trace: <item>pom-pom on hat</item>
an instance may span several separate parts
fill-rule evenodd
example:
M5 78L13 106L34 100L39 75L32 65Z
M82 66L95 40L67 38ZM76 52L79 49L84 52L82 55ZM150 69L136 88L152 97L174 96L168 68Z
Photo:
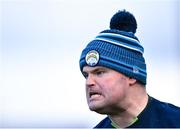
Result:
M129 77L131 77L135 79L144 85L146 85L146 75L147 77L145 60L143 56L144 50L143 46L140 43L138 39L135 35L135 34L137 27L137 23L135 17L130 13L124 10L123 11L119 11L115 14L113 16L111 19L110 24L110 29L101 32L89 43L88 44L82 52L81 55L79 63L80 63L80 69L82 73L82 71L84 66L92 66L90 67L99 66L103 66L112 69L121 73Z

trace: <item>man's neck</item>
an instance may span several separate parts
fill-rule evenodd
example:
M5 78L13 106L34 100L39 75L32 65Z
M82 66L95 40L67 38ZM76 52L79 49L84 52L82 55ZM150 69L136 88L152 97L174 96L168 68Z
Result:
M129 103L128 103L124 112L119 113L111 115L109 115L109 117L113 123L117 125L120 129L121 128L127 127L133 124L136 119L137 121L137 116L143 111L146 106L148 102L148 96L145 90L143 89L132 89L137 91L139 92L135 92L135 91L130 95L132 96L127 99L129 99Z

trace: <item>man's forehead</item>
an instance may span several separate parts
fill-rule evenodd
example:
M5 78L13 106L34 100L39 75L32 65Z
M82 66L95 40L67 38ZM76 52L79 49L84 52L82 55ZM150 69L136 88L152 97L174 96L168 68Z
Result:
M84 66L83 68L83 72L89 72L100 69L108 69L108 68L101 66L93 66L95 67L88 66Z

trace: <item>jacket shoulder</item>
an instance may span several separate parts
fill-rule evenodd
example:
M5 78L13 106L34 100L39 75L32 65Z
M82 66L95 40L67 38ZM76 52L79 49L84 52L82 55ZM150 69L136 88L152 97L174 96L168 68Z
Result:
M160 123L166 123L167 125L167 127L178 127L179 129L180 125L180 107L174 105L170 103L163 102L156 100L154 101L158 101L156 102L160 104L157 106L157 110L158 112L157 114L159 115L159 119L163 121Z

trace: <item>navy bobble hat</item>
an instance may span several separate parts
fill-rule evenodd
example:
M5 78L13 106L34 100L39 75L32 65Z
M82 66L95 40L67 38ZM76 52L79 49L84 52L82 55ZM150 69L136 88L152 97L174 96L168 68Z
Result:
M101 66L109 68L119 72L129 77L131 77L135 79L144 85L146 85L146 77L147 77L145 60L143 56L144 50L143 46L140 43L138 39L135 35L136 29L137 29L137 25L135 17L130 13L125 10L121 11L116 12L111 19L110 24L110 29L101 32L89 43L88 44L82 52L81 55L79 63L80 63L80 69L82 73L82 71L84 66L89 66L93 67L97 66Z

